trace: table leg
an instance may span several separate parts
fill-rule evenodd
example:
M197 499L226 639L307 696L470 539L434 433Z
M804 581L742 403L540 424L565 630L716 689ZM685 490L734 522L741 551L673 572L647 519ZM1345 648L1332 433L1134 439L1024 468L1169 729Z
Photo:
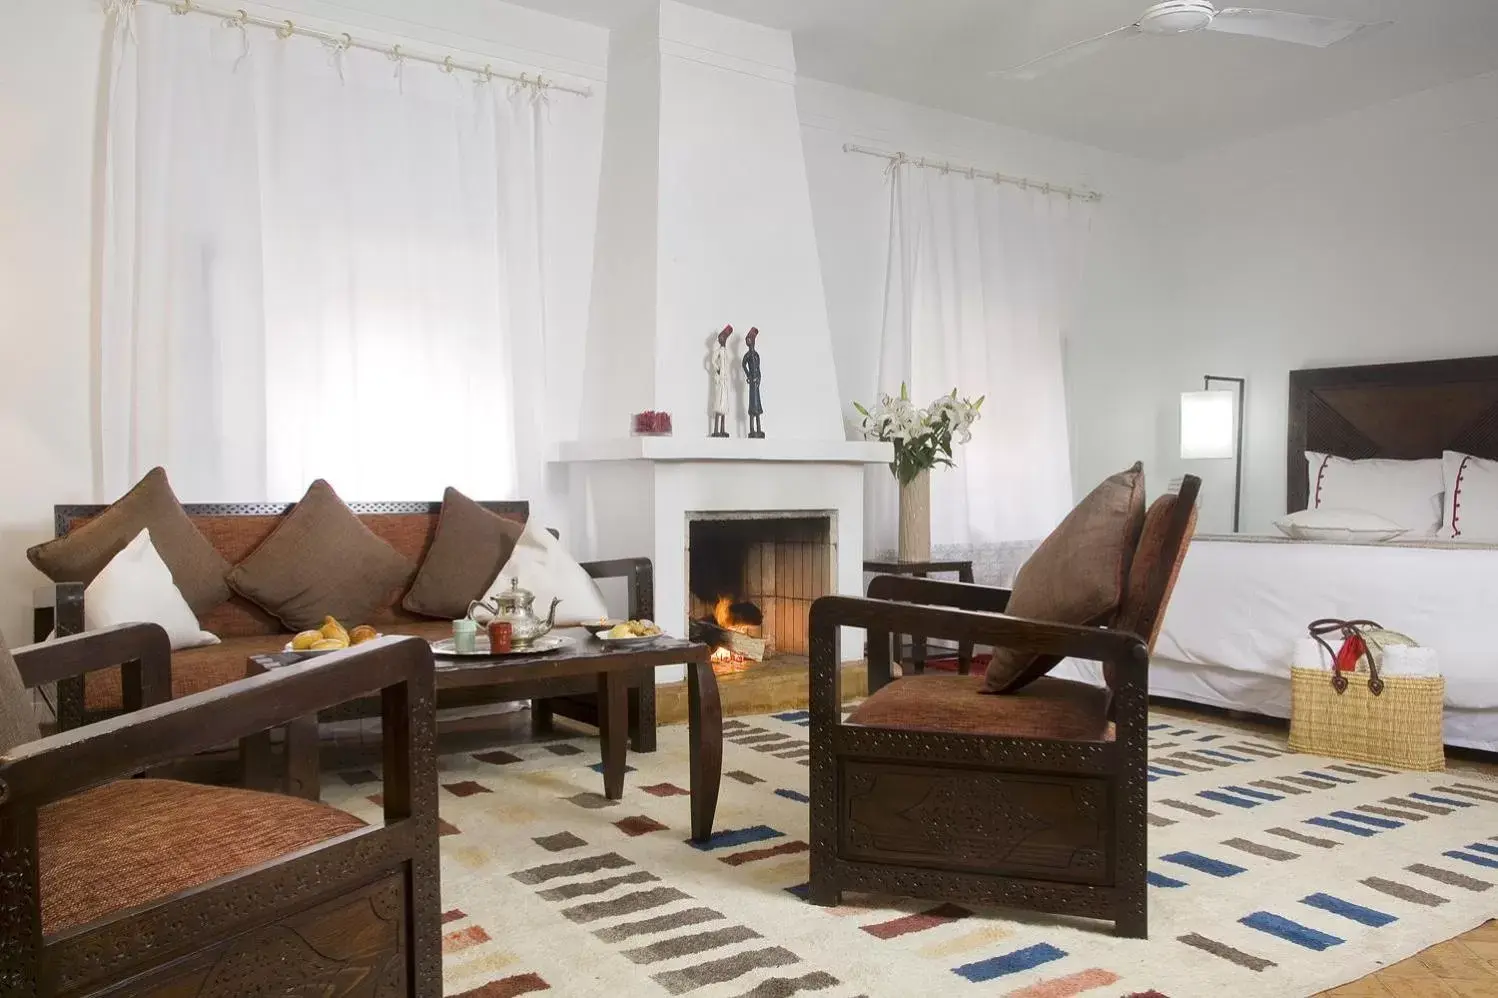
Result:
M240 752L242 771L242 785L248 789L267 791L275 791L273 771L274 766L272 752L270 731L261 731L240 740Z
M284 746L286 765L285 792L289 795L315 801L320 800L320 766L318 720L315 714L294 719L286 726Z
M958 649L958 673L965 676L971 673L973 646L973 642L959 642ZM974 580L972 566L969 562L964 568L959 569L958 576L960 582L971 584Z
M723 754L723 719L717 679L710 662L705 660L687 665L689 709L690 776L692 839L697 842L705 842L710 838L719 794Z
M598 703L600 738L604 771L605 798L618 801L623 795L628 731L628 678L623 674L617 671L600 673L598 677Z
M554 709L551 700L538 698L531 701L531 711L532 733L538 735L548 735L554 730Z

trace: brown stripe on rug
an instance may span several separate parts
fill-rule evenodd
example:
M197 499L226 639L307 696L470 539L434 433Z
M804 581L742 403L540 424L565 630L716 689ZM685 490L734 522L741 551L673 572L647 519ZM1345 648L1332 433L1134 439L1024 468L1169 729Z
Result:
M750 951L726 958L674 971L653 975L653 979L672 995L678 995L710 985L734 980L754 970L788 966L799 962L799 958L793 953L781 947L772 947L764 949Z
M1169 806L1203 817L1214 817L1218 816L1219 812L1215 811L1185 802L1169 799L1164 799L1159 802L1163 805Z
M1308 835L1289 829L1278 827L1273 827L1265 830L1268 834L1272 834L1295 841L1320 848L1332 848L1340 845L1338 841Z
M758 932L743 926L734 925L723 928L689 935L675 937L637 948L623 951L622 955L636 964L647 964L704 952L752 939L762 938Z
M1400 883L1377 877L1362 879L1362 884L1380 892L1404 901L1429 907L1436 907L1447 903L1447 899Z
M587 857L560 863L543 865L512 873L512 878L524 884L533 885L555 878L597 872L608 869L616 869L635 865L632 861L615 852L597 856Z
M1425 814L1393 808L1374 805L1359 805L1355 809L1366 813L1408 821L1417 822L1427 820L1430 816Z
M1441 883L1474 892L1484 892L1491 888L1492 884L1466 875L1425 864L1414 864L1405 868L1410 872L1424 876Z
M736 867L747 863L778 856L796 854L809 851L809 845L801 841L791 841L764 848L748 850L731 854L720 858L720 862Z
M710 908L699 907L628 923L624 923L595 931L594 935L604 942L617 943L638 935L648 935L722 919L727 917Z
M537 896L549 901L563 901L585 896L601 894L618 886L651 882L658 882L659 878L647 871L640 870L628 874L575 883L538 891Z
M1275 966L1275 962L1239 950L1196 933L1178 936L1178 941L1256 972Z
M517 998L522 995L543 991L550 990L550 985L536 973L530 973L497 980L454 996L454 998Z
M637 913L677 901L692 900L690 896L679 890L668 886L629 894L612 900L587 903L562 910L562 914L571 921L585 923L604 918Z
M1222 844L1249 854L1272 860L1281 862L1298 859L1300 854L1253 842L1242 838L1223 840Z
M1308 793L1307 789L1290 785L1276 780L1263 779L1249 782L1251 786L1289 795L1302 795Z
M832 975L818 971L797 978L775 977L766 979L749 991L742 994L738 998L786 998L802 992L823 990L827 988L835 987L841 982Z

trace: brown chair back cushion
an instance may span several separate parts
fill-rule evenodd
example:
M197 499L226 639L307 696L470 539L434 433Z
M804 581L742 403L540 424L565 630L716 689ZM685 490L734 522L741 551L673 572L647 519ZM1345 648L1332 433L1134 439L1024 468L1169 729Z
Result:
M1009 616L1043 621L1095 626L1112 624L1124 597L1128 574L1144 521L1144 474L1140 462L1129 469L1111 476L1094 489L1037 548L1018 573L1006 611ZM1004 648L995 648L986 673L987 692L1011 693L1046 674L1060 659Z
M40 735L32 703L31 692L24 686L12 655L0 638L0 756L17 746L37 740Z
M1125 596L1114 626L1144 638L1152 654L1162 628L1167 608L1195 530L1198 512L1193 494L1186 499L1192 503L1182 536L1175 535L1180 528L1175 516L1181 497L1177 495L1160 496L1149 508L1137 550L1131 566ZM1115 688L1115 676L1112 664L1104 664L1104 675L1109 688ZM1167 558L1169 562L1163 588L1159 589L1158 571Z

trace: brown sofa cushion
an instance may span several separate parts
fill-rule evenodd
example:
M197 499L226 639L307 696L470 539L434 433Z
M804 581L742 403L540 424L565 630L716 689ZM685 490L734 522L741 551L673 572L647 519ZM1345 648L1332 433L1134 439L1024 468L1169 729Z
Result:
M324 480L317 480L260 547L231 571L227 579L231 588L281 620L291 631L315 628L330 614L349 628L366 622L372 611L390 601L393 593L407 588L417 566L367 528Z
M1094 741L1113 739L1107 716L1109 691L1089 684L1045 677L1037 680L1010 696L985 696L982 676L922 675L903 678L890 683L862 703L847 719L850 724L887 728L999 736Z
M32 694L23 684L13 656L0 638L0 755L17 746L37 740L40 736L32 703Z
M1144 521L1144 476L1141 463L1110 477L1093 490L1039 546L1019 571L1005 614L1015 617L1081 625L1104 625L1112 622L1123 599L1129 569ZM1011 693L1045 674L1059 659L996 647L985 677L989 692Z
M200 616L227 600L230 594L225 578L232 567L196 528L171 489L164 469L154 468L126 494L102 512L58 539L30 548L26 554L33 565L54 582L90 582L143 529L149 529L152 543L170 570L175 583L194 612Z
M280 652L289 641L292 635L278 634L226 639L219 644L173 652L171 663L173 699L209 690L243 678L247 675L247 661L250 656ZM84 679L84 704L87 711L119 711L123 709L122 678L118 666L87 673Z
M523 530L523 525L489 511L450 486L445 492L435 538L403 603L404 608L412 613L451 621L465 615L471 602L481 597L509 559Z
M49 935L102 918L117 910L153 901L365 827L361 820L329 806L281 795L168 781L136 779L117 781L39 809L37 819L43 932Z

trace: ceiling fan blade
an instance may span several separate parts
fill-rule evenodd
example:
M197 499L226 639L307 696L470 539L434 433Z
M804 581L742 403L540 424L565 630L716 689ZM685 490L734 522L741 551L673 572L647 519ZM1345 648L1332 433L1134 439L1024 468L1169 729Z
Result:
M1091 55L1111 43L1139 35L1141 31L1137 24L1131 24L1090 39L1075 43L1012 68L991 72L991 76L1028 81L1042 74L1076 62Z
M1263 38L1317 47L1326 47L1363 32L1386 26L1392 22L1387 21L1371 23L1286 12L1235 7L1228 7L1218 11L1208 26L1208 30Z

